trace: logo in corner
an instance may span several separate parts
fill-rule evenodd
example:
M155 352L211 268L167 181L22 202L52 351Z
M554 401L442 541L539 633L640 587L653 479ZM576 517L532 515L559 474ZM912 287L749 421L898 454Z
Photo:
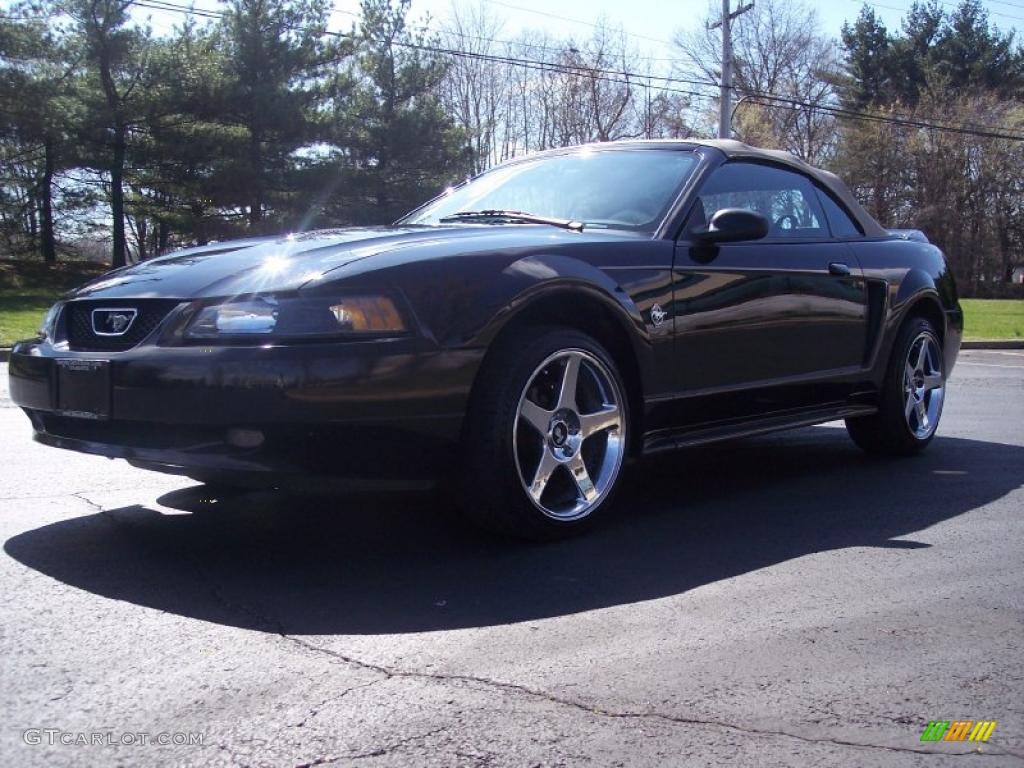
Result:
M650 308L650 317L654 326L659 326L663 324L669 315L660 305L656 303Z
M938 741L974 741L987 742L998 721L931 721L925 729L920 740L933 742Z
M92 311L92 328L94 333L99 336L122 336L129 330L137 315L137 310L132 308L97 308Z

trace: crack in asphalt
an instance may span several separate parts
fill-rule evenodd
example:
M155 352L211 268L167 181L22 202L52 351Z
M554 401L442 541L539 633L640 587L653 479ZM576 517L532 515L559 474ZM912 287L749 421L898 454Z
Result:
M906 753L948 755L1011 756L1024 761L1024 755L1012 750L984 751L978 749L955 752L925 748L915 748L855 741L824 736L810 736L780 729L767 729L744 725L718 719L676 715L652 711L642 712L613 710L595 706L523 685L476 676L456 673L435 673L395 669L354 658L333 650L321 647L279 631L281 637L308 650L327 655L349 664L381 674L386 679L420 679L446 683L458 683L473 684L538 699L605 718L625 720L657 720L677 725L699 725L719 728L750 735L784 737L804 742Z
M59 694L50 698L49 702L56 702L65 699L73 693L75 688L75 684L74 680L65 668L61 668L60 673L65 682L64 690Z
M106 488L88 489L76 492L68 492L64 491L55 493L6 496L0 496L0 502L19 501L32 501L65 498L69 496L75 497L87 501L86 499L82 499L81 494L90 493L120 493L130 491L136 491L140 490L140 486L122 488L118 487ZM141 486L142 489L162 490L164 486L160 485L154 485L150 486ZM94 506L98 506L91 502L87 502Z
M959 756L1008 756L1024 761L1024 753L1006 748L984 751L980 748L957 752L920 747L907 747L822 736L813 736L782 729L760 728L720 719L678 715L653 711L611 710L523 685L479 676L455 673L438 673L398 669L362 660L334 650L318 646L302 638L288 634L282 623L253 607L232 601L216 586L211 573L199 559L193 559L197 569L204 574L212 596L222 607L253 619L281 638L301 648L380 675L383 679L354 687L333 698L341 698L350 691L394 679L415 679L447 684L467 684L531 698L605 718L620 720L653 720L675 725L690 725L712 727L752 736L787 738L811 744L818 744L901 753ZM298 765L294 768L310 768L344 759L356 759L382 755L410 741L424 738L446 729L440 728L426 734L401 740L381 750L358 754L341 755ZM101 505L86 497L83 491L71 495L87 503L118 525L130 528L129 524L108 513Z
M472 761L475 766L488 766L499 756L492 752L476 753L469 753L456 750L454 753L456 757ZM577 759L590 761L589 759L583 756L575 755Z
M325 765L343 760L355 760L381 756L391 753L411 743L424 740L448 729L444 727L440 727L427 732L407 737L378 748L359 753L349 753L335 756L318 758L310 762L297 764L294 768L312 768L316 766Z
M90 491L81 491L70 493L69 495L82 501L91 507L99 514L104 515L115 522L119 522L114 516L109 514L107 510L101 505L84 495Z
M351 693L357 690L371 687L386 682L386 677L371 681L347 688L340 692L326 698L317 705L309 710L305 717L297 723L288 725L289 728L298 728L305 727L306 723L317 716L322 708L329 703L339 700Z

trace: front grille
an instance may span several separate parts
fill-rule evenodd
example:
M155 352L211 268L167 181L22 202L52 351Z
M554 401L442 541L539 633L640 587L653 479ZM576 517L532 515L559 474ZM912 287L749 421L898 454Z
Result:
M151 334L169 313L179 302L175 300L148 299L136 300L91 300L73 301L67 304L65 309L67 337L70 348L79 351L116 351L125 350L135 346ZM94 333L92 322L92 313L94 309L125 309L138 311L136 317L123 336L105 336Z

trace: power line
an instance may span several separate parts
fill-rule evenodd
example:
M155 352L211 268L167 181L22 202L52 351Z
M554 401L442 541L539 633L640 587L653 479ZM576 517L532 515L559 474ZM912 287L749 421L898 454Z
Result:
M638 84L642 81L677 83L702 86L713 85L712 81L659 75L628 70L620 70L557 62L464 50L437 45L414 43L406 41L388 41L394 46L463 58L478 59L498 63L514 65L523 64L571 74L589 75L595 73L626 78L630 84ZM141 7L154 7L159 4L162 10L184 13L192 13L190 9L177 5L169 0L132 0L132 4ZM343 32L323 30L319 34L347 39L360 39L359 35ZM227 13L214 11L203 11L204 15L223 19ZM679 92L702 97L707 95L702 92L687 91ZM516 41L491 40L495 42L506 42L515 46Z
M129 4L150 9L174 13L183 13L207 18L218 19L223 19L226 15L224 12L199 9L192 7L185 7L161 0L148 0L146 3L139 0L130 0Z
M595 80L632 86L643 86L643 81L665 83L658 90L699 99L711 98L707 92L673 87L677 83L693 85L705 88L717 85L708 81L583 66L518 57L486 54L405 41L390 41L394 46L455 57L479 60L519 67L540 72L558 73L587 77ZM940 122L937 118L918 118L876 114L764 92L743 91L750 100L766 101L776 106L822 112L851 119L886 123L922 129L929 129L980 137L1024 141L1024 134L1011 133L1006 129L995 130L970 127L970 123L953 124ZM133 0L132 4L159 10L204 16L210 18L223 18L228 14L217 11L200 11L178 5L170 0ZM347 39L358 38L355 34L323 30L314 30L319 34Z
M524 40L510 40L469 34L460 30L442 29L429 29L428 31L447 36L500 44L508 46L512 46L534 50L539 50L557 53L575 52L574 49L565 45L561 46L544 45L537 43L531 43ZM657 57L643 56L643 60L654 62L680 63L684 60L677 57Z
M679 83L704 87L713 87L718 85L710 81L590 67L576 67L558 62L550 62L522 57L503 56L458 50L439 46L398 41L391 41L396 46L456 57L481 60L545 72L558 72L593 78L602 81L630 85L641 85L644 80L675 85ZM979 137L1024 141L1024 134L1011 133L1007 130L995 130L969 123L954 124L941 122L936 118L915 118L876 114L757 91L747 91L742 92L752 99L758 99L789 108L801 108L856 120L886 123L922 129L929 129ZM710 98L706 92L665 86L659 86L659 91L703 99ZM133 0L136 5L156 3L187 13L188 9L177 5L170 0ZM322 34L353 39L353 34L327 31ZM224 16L224 12L208 12Z
M759 101L778 102L772 106L787 106L821 112L856 120L886 123L915 128L936 130L944 132L988 138L1024 141L1024 134L1018 134L934 123L927 119L921 119L868 113L825 104L819 104L765 93L751 92L745 96L750 101Z
M554 46L528 42L524 40L512 40L475 35L459 30L443 28L425 28L425 30L437 34L445 35L524 48L562 53L567 50L567 46ZM662 57L642 56L644 60L656 62L681 63L682 59L678 57ZM602 25L536 11L548 16L601 29ZM632 37L671 45L671 42L653 38L649 38L622 30L622 34L628 37ZM358 13L341 9L334 8L333 13L360 18ZM495 3L504 7L513 7L506 4Z
M895 11L905 14L909 12L911 8L890 5L862 0L849 0L860 5L866 5L874 8ZM990 16L997 16L1011 20L1020 23L1024 23L1024 17L990 9L984 8L985 12ZM943 7L955 10L959 8L959 4L938 0L937 4ZM1012 3L1003 3L1003 4L1022 9L1024 9L1024 5L1016 5ZM989 2L994 2L997 0L989 0Z
M568 48L528 42L524 40L511 40L470 34L459 30L431 28L427 27L424 31L474 40L524 48L560 53L564 53ZM139 6L167 12L181 12L183 7L158 0L144 0L131 3ZM192 9L191 13L209 18L222 18L223 12L202 9ZM657 62L676 63L682 61L677 57L656 57L644 56L645 60ZM361 18L359 14L348 10L333 8L331 12L356 18ZM600 25L545 13L548 16L600 28ZM672 44L668 41L648 38L623 31L626 36Z
M1024 9L1024 4L1010 2L1007 0L988 0L989 5L990 4L1007 6L1020 9Z
M600 24L596 23L539 10L504 2L501 0L485 0L487 3L522 12L529 13L554 19L584 25L596 29L600 29L605 28ZM645 40L651 42L655 42L671 46L672 42L664 39L650 37L634 33L623 33L628 36Z

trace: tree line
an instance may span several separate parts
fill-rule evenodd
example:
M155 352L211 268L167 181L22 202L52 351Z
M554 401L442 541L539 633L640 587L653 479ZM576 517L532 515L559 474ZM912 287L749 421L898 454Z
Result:
M714 133L721 39L706 27L676 36L672 55L659 60L625 32L598 19L581 35L560 37L535 31L504 36L501 21L487 4L455 6L439 24L410 18L410 0L365 0L349 30L328 27L330 7L308 0L225 0L217 11L188 12L177 0L31 0L0 14L0 245L7 254L55 261L59 255L101 246L114 266L189 244L278 231L391 222L448 184L525 152L592 141L710 136ZM783 149L841 174L883 226L921 228L947 252L964 293L999 294L1024 257L1024 52L1013 35L993 25L978 0L964 0L952 11L935 0L913 3L898 30L889 30L867 4L836 40L822 33L813 8L780 0L761 0L734 23L735 134L748 143ZM146 8L183 11L173 32L157 35L134 19Z
M0 33L3 66L0 75L0 157L4 167L0 189L0 223L8 252L36 251L47 261L55 260L61 239L73 241L108 232L113 266L163 252L178 245L289 229L381 222L398 216L471 167L469 150L436 94L446 69L442 59L417 47L422 34L407 24L409 0L364 0L358 25L345 34L328 34L326 6L312 0L229 0L214 18L189 15L172 35L157 37L131 20L132 0L63 0L19 7L20 18L4 21Z

